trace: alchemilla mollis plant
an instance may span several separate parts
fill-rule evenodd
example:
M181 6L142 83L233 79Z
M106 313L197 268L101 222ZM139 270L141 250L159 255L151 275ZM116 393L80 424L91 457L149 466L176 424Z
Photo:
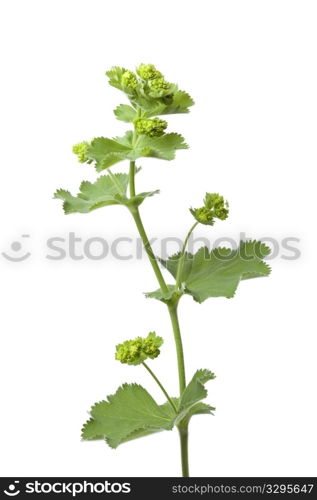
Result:
M238 249L201 247L194 255L187 251L188 241L195 228L200 224L212 226L228 217L228 203L219 193L206 193L201 207L190 209L193 221L180 251L165 260L155 256L141 218L139 206L159 190L138 193L136 189L136 176L140 174L136 162L141 158L153 158L170 161L175 158L176 150L188 148L181 134L166 132L169 123L160 117L172 114L186 114L194 103L190 95L165 79L161 72L153 64L141 64L135 72L117 66L106 72L111 86L121 90L130 104L121 104L113 111L117 119L130 124L130 129L121 137L110 138L100 137L77 144L72 148L79 162L92 165L98 173L107 171L93 183L85 181L81 184L79 192L75 197L68 191L59 188L54 197L62 200L65 214L88 213L105 206L118 205L126 208L132 216L158 283L158 288L145 296L160 301L169 314L176 347L179 393L177 397L171 397L152 368L152 360L158 357L164 340L153 331L144 337L125 340L116 346L115 359L129 365L142 365L158 384L166 400L163 404L158 404L144 387L138 384L124 384L112 395L92 406L89 420L83 425L82 436L84 440L105 440L110 447L115 448L125 442L176 427L179 431L182 469L183 476L189 476L188 453L188 429L191 418L199 414L212 414L216 408L202 401L207 397L206 383L216 377L209 369L198 369L188 382L186 378L184 355L178 313L178 305L183 295L190 295L198 304L211 297L233 297L240 281L252 278L267 276L271 270L263 260L270 252L269 248L260 241L241 241ZM113 173L111 168L126 160L129 165L128 171ZM161 268L170 272L170 278L167 282Z

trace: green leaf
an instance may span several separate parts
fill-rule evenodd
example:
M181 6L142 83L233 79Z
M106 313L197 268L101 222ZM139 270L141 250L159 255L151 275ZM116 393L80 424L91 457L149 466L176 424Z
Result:
M262 259L270 254L270 249L263 243L259 241L241 241L238 249L234 250L223 248L217 248L209 251L207 247L203 247L194 255L186 252L181 275L181 281L184 285L185 289L185 293L192 295L195 300L201 303L208 298L222 296L229 298L233 297L240 281L251 278L267 276L270 274L270 268ZM161 262L171 273L176 278L178 265L180 254L178 253L169 258L167 261L161 260Z
M136 96L130 97L130 101L132 105L141 108L145 116L150 118L151 117L161 115L166 108L166 104L159 98L154 98L146 97L138 95Z
M166 303L172 299L176 299L183 295L183 291L179 290L176 289L175 285L167 285L167 287L169 291L167 293L163 293L160 288L152 292L146 292L145 294L146 298L153 298L163 302L164 303Z
M137 115L137 113L134 108L128 105L122 104L121 103L114 111L114 113L118 119L124 122L132 122L136 119Z
M107 440L108 444L113 448L115 448L121 444L134 440L139 438L144 437L161 432L164 430L162 429L150 429L152 430L144 429L136 429L138 430L134 431L130 434L121 440L119 444L118 444L110 439Z
M106 73L109 79L109 84L114 87L120 90L123 90L121 82L122 80L122 75L128 70L122 67L114 66L116 67L113 67L109 70Z
M89 160L95 161L96 170L99 172L119 162L129 158L130 148L124 145L115 139L111 139L100 137L93 140L88 148L87 147L86 155Z
M171 104L168 105L160 112L156 114L162 115L169 114L188 113L190 109L187 109L193 105L194 105L194 101L189 94L184 91L178 90L177 91L173 96L173 100Z
M194 101L189 94L184 91L180 90L176 90L171 97L167 98L152 98L140 96L134 96L130 98L132 104L140 107L145 113L147 117L171 114L188 113L190 106L194 105Z
M192 379L187 386L184 391L180 399L179 408L181 410L187 410L191 408L194 404L207 397L207 391L204 386L206 382L215 378L215 375L210 371L205 369L197 370Z
M127 131L123 137L117 137L110 139L101 137L93 140L87 150L86 155L89 160L95 161L96 170L99 172L125 159L133 160L134 161L142 157L150 157L171 160L175 158L176 149L185 149L188 147L183 138L180 134L173 133L165 134L159 137L140 136L136 145L133 145L133 131Z
M161 432L166 429L138 429L130 434L128 436L121 440L120 444L142 437L145 437L157 433ZM176 423L177 419L175 415L175 412L171 405L169 401L166 401L163 405L159 405L159 406L165 414L169 416L170 419ZM196 413L211 413L206 408L215 409L201 403L202 406L207 407L203 410L202 408ZM179 398L173 397L172 400L177 408L179 403ZM197 406L201 404L199 402ZM195 408L195 404L193 408Z
M172 255L166 260L158 258L160 262L173 276L176 279L179 261L181 255L179 251L178 253ZM192 267L192 263L194 256L186 251L185 253L182 267L181 280L184 284L189 275Z
M133 131L130 130L125 132L124 136L120 137L115 137L114 140L129 150L129 152L130 154L132 150L133 152L133 135L134 137Z
M136 146L133 148L132 141L133 133L129 131L121 138L115 138L122 145L130 148L129 159L135 160L141 157L150 157L171 160L175 158L176 149L187 149L188 145L184 142L184 138L180 134L174 133L163 134L162 136L158 137L140 136Z
M164 405L160 406L165 409L165 411L169 413L171 417L175 419L174 425L176 425L185 418L189 421L193 416L200 414L205 414L214 415L215 408L207 404L200 402L195 403L187 407L181 408L180 407L180 399L173 397L172 400L176 408L180 408L180 409L180 413L176 417L173 409L168 401Z
M176 150L183 149L187 149L188 145L184 142L184 138L180 134L174 133L169 133L155 138L151 138L146 136L142 136L140 141L138 145L138 150L142 151L142 156L149 157L158 158L166 160L173 160L175 157Z
M145 389L141 386L137 384L124 384L114 395L108 396L108 400L95 404L90 411L92 417L84 426L82 430L82 439L105 439L110 446L115 448L121 443L130 439L133 439L139 435L145 435L149 432L156 432L162 430L171 430L174 424L174 420L165 409L165 407L159 406Z
M99 177L95 183L91 183L87 181L82 182L79 193L77 197L72 195L70 192L61 189L56 191L54 198L63 200L64 202L63 206L65 214L76 213L88 213L98 208L110 205L121 204L122 196L125 195L128 183L128 175L119 173L112 176L106 175Z
M208 414L213 415L214 410L215 412L215 407L213 407L207 404L200 402L199 402L194 405L188 410L187 417L191 418L192 416L200 414Z
M129 206L138 207L146 198L151 197L160 192L159 190L154 190L156 191L144 192L140 193L131 198L127 200L126 205Z

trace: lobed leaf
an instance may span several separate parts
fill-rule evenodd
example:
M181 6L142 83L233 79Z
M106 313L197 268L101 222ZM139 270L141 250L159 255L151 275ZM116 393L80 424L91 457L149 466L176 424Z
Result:
M187 92L181 90L177 90L173 97L172 103L167 105L157 114L162 115L171 114L188 113L191 106L194 105L194 101L191 97Z
M186 419L188 422L193 416L201 414L205 414L214 415L215 408L207 404L200 402L194 403L187 406L180 407L180 398L172 398L175 407L179 409L179 413L176 417L172 408L168 401L163 405L162 405L165 409L171 415L171 419L174 415L175 421L176 426L181 420Z
M159 190L153 190L155 191L145 192L144 192L137 194L133 197L127 200L127 201L125 204L128 206L138 207L139 205L143 203L143 202L146 198L151 197L160 192Z
M129 105L121 104L114 111L114 113L119 120L132 123L136 118L137 117L137 113L135 109Z
M140 136L136 145L133 144L133 131L127 131L123 137L116 137L111 139L100 137L93 140L87 150L86 155L89 160L94 161L96 169L99 172L125 159L134 161L142 157L147 157L158 158L167 160L171 160L175 158L176 150L185 149L188 147L183 138L180 134L173 133L165 134L159 137Z
M128 181L128 175L119 173L113 175L113 179L108 175L100 176L94 184L87 181L81 182L80 191L77 196L73 196L70 192L62 189L57 190L53 198L64 200L63 206L65 214L78 213L88 213L100 207L119 204L122 202L122 197L126 192Z
M87 158L95 162L95 166L97 171L99 172L115 164L128 158L130 152L130 148L124 145L115 139L111 139L102 137L93 139L90 145L87 149L86 154Z
M137 148L143 151L142 156L164 159L165 160L173 160L175 157L176 150L183 149L187 149L188 145L184 142L184 138L180 134L174 133L168 133L159 137L151 138L143 135Z
M110 69L111 70L106 71L106 75L108 76L110 85L120 90L123 90L121 80L122 80L122 76L127 70L128 69L121 67L115 66Z
M171 430L174 424L174 420L166 409L164 405L159 406L145 389L141 386L137 384L123 384L114 395L108 396L108 401L103 401L94 405L91 410L91 418L84 426L82 430L82 439L105 439L111 447L116 448L119 444L129 440L138 437L162 430Z
M179 406L179 410L189 410L196 403L207 397L207 391L204 385L206 382L215 378L215 374L210 371L205 369L197 370L192 379L187 386L184 391L180 399Z
M175 285L167 285L168 291L167 293L163 293L161 289L158 289L152 292L146 292L145 294L146 298L153 298L162 301L163 303L167 303L169 301L174 298L180 297L183 293L183 291L179 290L176 289Z
M181 275L181 281L185 289L185 293L190 294L197 301L201 303L208 298L222 296L229 298L233 297L240 281L253 278L267 276L270 274L270 267L262 260L270 253L270 249L263 243L259 241L241 241L238 249L234 250L223 248L217 248L209 251L207 247L201 247L195 255L188 253L185 254L184 263ZM167 261L161 259L162 264L176 278L180 256L180 252L169 258Z

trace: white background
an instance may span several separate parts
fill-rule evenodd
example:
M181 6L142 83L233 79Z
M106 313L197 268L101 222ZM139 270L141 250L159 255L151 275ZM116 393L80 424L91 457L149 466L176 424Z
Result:
M127 125L116 120L111 110L125 99L117 90L108 86L103 72L115 64L133 68L141 62L154 62L167 76L193 95L197 103L190 114L171 117L169 131L181 131L192 148L179 153L173 163L144 159L138 181L139 190L161 189L161 193L141 206L145 223L152 237L183 236L192 222L187 207L198 206L206 190L221 192L230 202L231 218L213 228L201 227L196 235L213 238L223 236L238 237L240 230L253 237L300 238L301 259L281 259L283 252L271 262L272 277L242 283L234 299L210 299L200 306L186 296L179 305L188 376L201 366L214 370L218 379L209 383L209 402L217 407L216 417L200 416L192 420L190 439L191 474L197 476L316 475L316 339L314 283L316 218L315 199L317 88L316 55L316 2L307 0L225 1L110 1L92 0L16 1L1 1L0 22L1 51L1 216L0 251L16 257L10 243L20 240L32 257L17 264L0 255L1 331L1 475L67 476L174 476L180 473L177 432L165 433L135 441L111 451L103 442L80 442L80 430L91 404L112 394L123 381L139 381L162 403L161 393L141 367L125 367L114 360L114 345L120 341L155 330L166 339L160 358L151 364L173 395L177 393L175 355L169 322L162 303L145 299L142 292L157 288L146 260L48 260L45 241L52 236L66 237L71 230L84 240L97 235L111 241L119 236L136 236L128 212L115 206L86 215L63 216L60 202L51 199L57 186L76 191L82 179L95 180L94 168L78 164L71 152L71 144L94 136L123 134ZM121 163L113 171L127 168Z

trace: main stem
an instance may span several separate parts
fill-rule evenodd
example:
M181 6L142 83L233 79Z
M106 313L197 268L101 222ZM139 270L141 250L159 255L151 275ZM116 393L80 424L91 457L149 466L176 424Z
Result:
M184 355L182 342L177 310L177 304L173 305L168 305L168 309L172 325L177 354L178 371L179 379L179 392L181 396L184 391L186 387L185 367L184 360Z
M173 330L177 356L178 371L179 379L179 389L180 397L185 389L186 385L184 355L177 311L177 303L168 303L168 308ZM168 293L168 288L165 281L153 251L141 219L139 211L137 207L130 209L150 262L160 287L162 293ZM188 454L188 422L185 421L180 423L178 427L180 435L181 454L182 466L182 473L184 477L189 477ZM135 161L131 161L130 164L129 176L130 196L131 198L135 196Z
M188 449L188 422L186 422L186 424L181 427L180 425L179 428L180 442L181 450L181 451L182 473L183 477L189 477L189 470Z

